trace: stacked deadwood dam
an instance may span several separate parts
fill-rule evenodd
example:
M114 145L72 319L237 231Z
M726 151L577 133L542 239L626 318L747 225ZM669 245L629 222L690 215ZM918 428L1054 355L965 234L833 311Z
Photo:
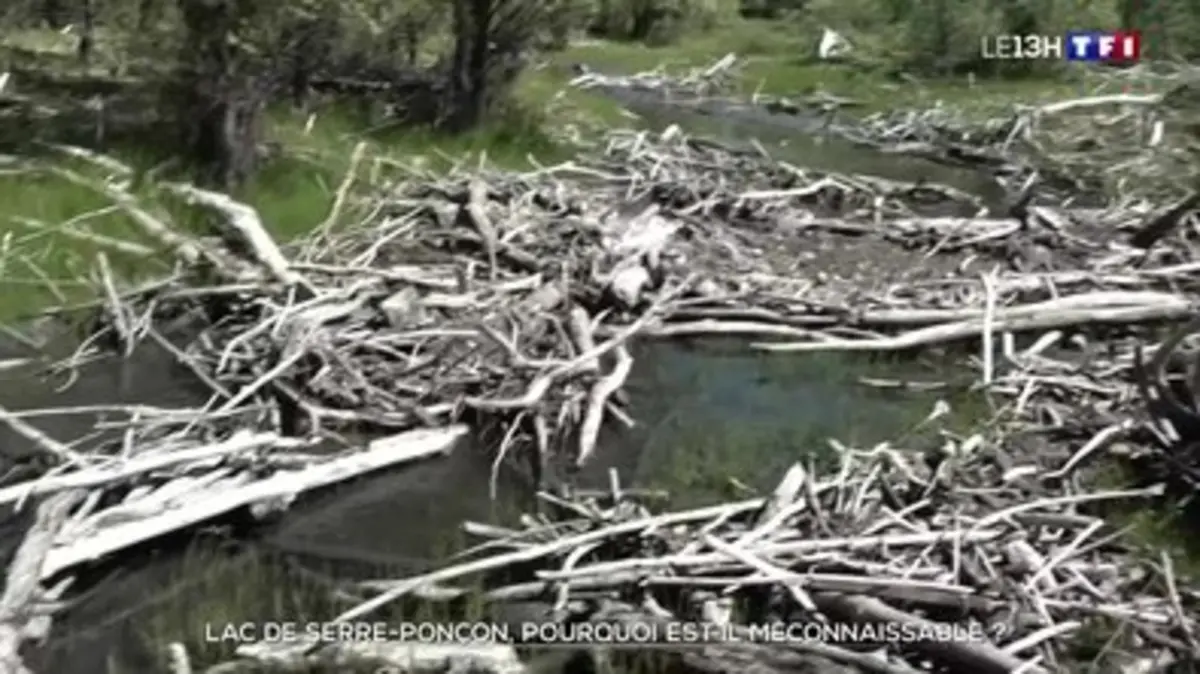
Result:
M73 568L240 509L261 515L286 508L298 495L369 472L453 451L467 435L481 436L496 466L513 465L530 477L545 508L516 528L470 525L467 532L488 540L463 561L418 576L375 581L351 589L362 601L330 620L351 624L407 596L447 602L469 594L489 603L547 600L546 621L664 624L680 620L725 626L731 635L772 623L896 625L914 638L865 643L814 640L663 645L672 663L693 671L1056 672L1078 666L1081 639L1121 639L1103 671L1167 671L1196 661L1200 592L1163 558L1133 546L1104 516L1114 504L1161 505L1197 489L1196 408L1173 373L1192 348L1188 322L1200 293L1193 196L1161 187L1082 207L1065 198L1080 186L1062 162L1052 171L1022 158L1018 143L1068 137L1102 116L1113 125L1145 121L1107 106L1151 104L1118 99L1026 109L972 139L941 116L913 114L868 119L855 133L883 148L989 163L1010 181L1014 208L998 213L956 188L813 171L773 159L760 147L731 147L682 132L611 131L567 162L521 173L479 166L439 175L403 166L364 202L348 190L357 172L381 175L394 167L359 152L326 224L300 240L278 244L252 207L184 183L162 189L220 215L228 232L218 239L192 236L125 191L127 169L96 156L97 175L54 169L60 178L92 185L126 211L152 244L122 243L177 256L180 273L129 288L102 272L98 332L73 358L109 348L128 354L146 343L165 349L206 387L210 400L196 409L112 408L128 420L122 440L89 446L55 441L10 411L3 418L58 468L0 488L0 501L38 511L35 523L9 570L0 655L16 663L19 642L46 628L37 607L57 598ZM632 340L708 336L745 337L752 349L776 352L939 350L971 374L994 408L968 437L948 436L936 456L914 454L901 443L859 448L833 442L833 465L812 467L797 446L797 463L768 494L686 511L657 511L614 476L609 493L585 495L561 487L595 454L601 427L636 421L620 392L633 367ZM385 661L402 670L453 666L514 673L530 668L508 644L322 643L300 640L281 647L248 646L212 672L252 671L263 660L298 671L314 662ZM1103 488L1090 471L1113 457L1137 469L1135 484ZM525 580L495 585L492 572L511 568ZM956 626L973 638L939 639L939 627Z

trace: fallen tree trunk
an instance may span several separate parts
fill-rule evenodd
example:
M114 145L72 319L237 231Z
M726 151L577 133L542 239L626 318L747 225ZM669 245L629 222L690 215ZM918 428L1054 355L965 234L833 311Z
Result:
M48 635L52 611L48 604L57 600L68 584L60 583L57 587L47 590L41 587L43 564L61 527L68 518L70 509L79 501L80 493L68 492L54 495L39 505L34 523L26 535L9 567L4 590L0 598L0 671L4 674L32 674L23 662L20 650L21 644L26 641L40 641Z
M82 529L83 533L58 542L47 551L41 568L42 578L49 578L80 564L86 563L175 531L206 521L244 507L278 510L285 508L300 494L357 477L381 469L451 451L468 434L465 426L460 425L446 428L412 431L371 442L365 450L323 462L315 462L298 470L283 470L266 479L255 480L249 476L236 474L228 478L219 472L213 481L195 483L192 491L172 490L170 482L161 489L170 492L165 498L154 498L152 493L133 503L121 513L119 508L101 510L94 515L94 525Z

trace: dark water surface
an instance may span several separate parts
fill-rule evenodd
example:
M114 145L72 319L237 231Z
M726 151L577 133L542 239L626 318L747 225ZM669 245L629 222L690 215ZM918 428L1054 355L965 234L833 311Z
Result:
M823 116L807 113L796 114L772 113L760 108L716 102L673 104L656 94L625 89L600 90L636 114L651 129L662 130L676 124L692 133L719 139L737 146L748 145L752 138L775 159L815 171L867 176L906 183L922 182L946 185L980 197L984 206L994 211L1004 207L1005 195L1003 188L984 171L952 166L919 157L882 153L872 148L852 142L838 133Z
M518 483L501 481L499 503L489 500L490 464L481 448L467 444L449 456L358 481L304 501L257 540L225 555L216 536L186 552L177 541L157 552L143 551L96 572L101 582L83 593L71 610L56 622L55 634L42 653L41 671L80 674L143 671L152 665L136 656L147 642L163 643L167 638L199 639L206 625L250 618L304 619L305 600L264 591L263 585L297 587L304 581L292 572L307 569L344 578L393 577L416 573L464 543L455 533L462 521L510 520L521 504ZM635 351L637 366L627 391L638 423L633 429L606 430L588 481L602 482L609 467L616 468L625 482L672 489L681 505L730 495L729 475L753 487L769 488L790 463L823 453L830 436L855 445L900 436L931 409L933 396L906 397L873 391L856 383L858 376L912 375L917 366L876 365L840 357L791 357L750 355L736 342L711 341L686 344L642 343ZM190 375L174 367L164 354L146 353L128 361L109 361L84 369L73 387L55 395L48 383L10 372L0 383L0 403L11 409L104 402L189 406L204 402ZM81 417L40 417L31 421L64 442L88 432L91 424ZM7 451L27 445L4 430L0 440Z

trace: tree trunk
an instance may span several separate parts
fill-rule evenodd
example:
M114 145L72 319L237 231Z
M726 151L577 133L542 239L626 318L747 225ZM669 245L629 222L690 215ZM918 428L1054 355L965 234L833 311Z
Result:
M416 19L408 19L406 27L406 57L408 67L415 67L418 57L418 50L420 42L420 25Z
M263 95L254 76L249 71L248 57L235 46L236 31L242 18L236 15L233 0L180 0L186 32L181 59L188 73L180 100L180 117L186 144L204 182L227 191L237 188L252 176L257 162L257 140L263 107Z
M159 16L159 5L157 0L139 0L137 12L137 27L139 32L148 30L156 23Z
M489 106L490 86L490 65L489 61L491 33L491 25L496 2L501 0L473 0L472 5L471 37L467 68L470 84L465 110L464 129L478 127L484 120L484 115Z
M62 0L42 0L40 4L40 9L41 17L48 27L55 30L60 30L66 25L65 12Z
M453 131L462 131L479 126L499 98L515 80L523 64L523 51L537 31L536 5L528 4L531 0L454 0L452 25L455 41L446 100L445 126Z
M445 124L452 131L463 131L475 125L478 117L478 84L479 74L472 70L478 31L476 25L480 20L478 6L488 0L454 0L452 7L453 18L452 23L455 41L448 87L448 109Z
M78 58L85 65L90 64L94 49L95 0L82 0L82 25L81 36L78 48Z
M314 21L304 19L298 21L284 37L284 47L288 53L288 84L293 106L304 111L307 107L315 56L312 52L317 48L314 37L317 29Z

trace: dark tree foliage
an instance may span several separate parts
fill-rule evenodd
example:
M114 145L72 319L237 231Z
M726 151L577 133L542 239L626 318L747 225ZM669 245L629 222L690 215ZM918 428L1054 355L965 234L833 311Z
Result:
M403 122L463 131L487 122L502 108L532 49L564 48L572 36L590 32L605 38L661 42L737 20L737 14L772 18L814 37L822 24L848 34L866 63L915 74L1014 74L1031 66L982 60L979 47L981 36L1005 33L1057 33L1072 27L1130 27L1144 30L1144 50L1155 59L1200 56L1200 3L1171 0L99 0L0 0L0 31L72 27L85 79L72 73L70 86L81 88L78 103L103 98L105 106L129 92L112 90L135 86L165 94L156 106L126 95L137 114L176 128L180 153L201 169L204 180L227 189L245 182L258 168L264 111L276 102L308 107L314 94L323 97L354 97L365 108L385 108ZM113 131L123 118L113 113Z
M66 25L68 19L67 14L66 0L41 0L40 11L40 16L47 26L58 31Z
M281 33L280 55L286 79L287 93L296 108L306 108L314 79L333 56L338 34L338 23L336 14L328 4L311 11L300 12L285 23Z
M148 30L161 18L162 4L162 0L138 0L136 15L136 26L138 31L144 31Z
M63 0L19 0L0 9L1 30L52 30L76 37L77 57L84 76L84 97L99 94L108 106L124 97L146 122L174 126L179 156L197 169L197 181L232 191L252 177L258 168L265 111L280 101L307 108L315 91L326 97L351 97L403 113L407 123L440 125L459 132L484 123L504 100L521 70L529 43L544 30L547 7L570 0L382 0ZM157 104L133 104L134 94L122 81L159 94ZM47 79L56 79L63 61L47 61ZM441 60L432 57L430 46L443 53Z

